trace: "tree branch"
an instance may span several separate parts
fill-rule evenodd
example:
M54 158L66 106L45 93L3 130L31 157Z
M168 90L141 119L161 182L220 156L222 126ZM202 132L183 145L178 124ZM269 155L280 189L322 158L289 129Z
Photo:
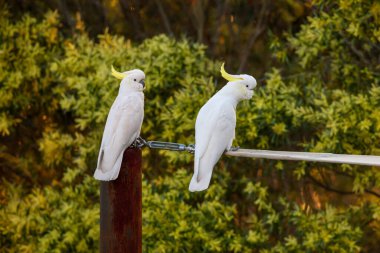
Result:
M207 6L208 2L207 0L198 0L192 2L191 7L192 11L195 18L195 22L196 26L195 27L197 31L197 41L202 43L203 42L204 24L205 17L204 13L205 9L205 6Z
M173 36L173 34L169 20L167 16L160 0L155 0L155 2L158 8L158 10L162 19L167 33L171 36Z
M339 194L346 195L352 195L356 193L352 191L345 191L333 188L328 185L324 184L309 174L308 177L314 184L321 188L325 189L325 190L334 192Z
M126 20L131 22L133 26L135 34L138 35L139 38L144 38L144 34L140 25L137 19L139 18L137 16L133 14L136 7L133 7L135 6L129 4L127 0L119 0L119 3L121 7L122 11L123 14Z
M351 51L358 57L359 57L361 61L363 61L366 65L370 65L371 64L366 58L362 52L356 48L352 41L350 42L349 42L345 40L344 40L346 44L350 47Z
M344 195L353 195L357 194L356 192L352 191L345 191L333 188L328 185L324 184L316 179L312 176L309 173L308 177L314 184L328 191L329 191ZM364 192L366 193L377 197L380 198L380 194L374 191L367 189L365 189Z
M212 52L215 57L217 54L218 42L220 34L222 21L224 14L225 16L227 1L217 1L217 14L218 18L214 30L215 31L212 37L211 42Z
M242 72L245 68L249 57L251 53L251 49L259 36L264 32L266 27L263 23L264 17L267 9L267 5L265 0L260 11L259 18L256 26L252 29L250 37L246 45L246 46L242 52L240 61L240 65L238 69L238 72Z

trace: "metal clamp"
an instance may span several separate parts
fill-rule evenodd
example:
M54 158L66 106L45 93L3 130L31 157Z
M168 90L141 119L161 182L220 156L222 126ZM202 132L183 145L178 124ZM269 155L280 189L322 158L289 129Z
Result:
M160 149L176 151L188 151L188 152L193 154L195 151L195 146L191 144L187 146L184 144L167 142L153 141L147 141L140 137L139 136L133 145L136 147L141 148L145 146L146 146L152 149Z

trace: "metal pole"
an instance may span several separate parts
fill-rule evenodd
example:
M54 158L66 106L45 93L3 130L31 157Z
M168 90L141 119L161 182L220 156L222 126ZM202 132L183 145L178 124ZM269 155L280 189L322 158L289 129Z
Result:
M281 160L293 160L304 161L321 162L332 163L351 164L373 166L380 166L380 156L366 155L352 155L340 154L326 153L304 152L280 151L263 150L243 149L239 149L236 151L229 151L224 154L231 156L247 157L258 158L270 159Z
M142 190L141 149L137 148L128 148L124 153L119 175L117 179L109 182L101 182L100 191L100 252L103 253L142 253Z
M370 155L356 155L338 154L328 153L306 152L284 151L260 150L252 149L248 149L234 148L229 151L223 153L228 156L247 157L280 160L295 160L302 161L323 162L330 163L351 164L371 166L376 166L380 167L380 156ZM190 145L186 146L185 144L168 142L152 141L146 141L140 137L139 141L141 147L146 146L150 148L157 149L161 149L177 151L187 151L191 153L195 153L195 145Z

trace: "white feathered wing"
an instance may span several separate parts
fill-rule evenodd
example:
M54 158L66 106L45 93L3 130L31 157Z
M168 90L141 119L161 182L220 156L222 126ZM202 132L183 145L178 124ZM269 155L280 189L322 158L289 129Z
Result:
M207 189L211 179L213 168L225 150L230 149L235 134L236 118L235 108L229 103L223 102L223 97L220 96L211 98L201 109L197 117L195 129L195 142L194 173L189 186L189 191L201 191Z
M97 180L107 181L116 179L119 173L124 151L128 147L139 137L144 114L144 110L143 95L137 94L132 94L127 96L118 96L115 100L108 115L104 131L98 159L97 167L94 176Z

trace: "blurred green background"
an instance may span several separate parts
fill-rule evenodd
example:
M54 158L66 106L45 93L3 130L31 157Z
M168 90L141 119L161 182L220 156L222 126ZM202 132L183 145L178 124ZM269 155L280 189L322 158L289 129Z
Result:
M219 75L220 64L225 61L228 73L246 73L256 77L258 84L254 98L239 104L235 145L248 148L380 155L380 4L377 0L305 1L289 0L225 1L189 0L185 1L71 0L54 0L40 1L17 0L0 2L0 240L1 252L97 252L99 245L99 183L92 177L106 117L118 90L118 81L109 74L111 65L122 71L139 68L146 72L145 113L142 135L147 140L171 141L189 144L194 142L194 123L199 108L226 82ZM187 190L192 174L192 154L143 149L143 252L377 252L380 247L380 170L374 167L223 157L216 166L210 188L205 192L191 193Z

